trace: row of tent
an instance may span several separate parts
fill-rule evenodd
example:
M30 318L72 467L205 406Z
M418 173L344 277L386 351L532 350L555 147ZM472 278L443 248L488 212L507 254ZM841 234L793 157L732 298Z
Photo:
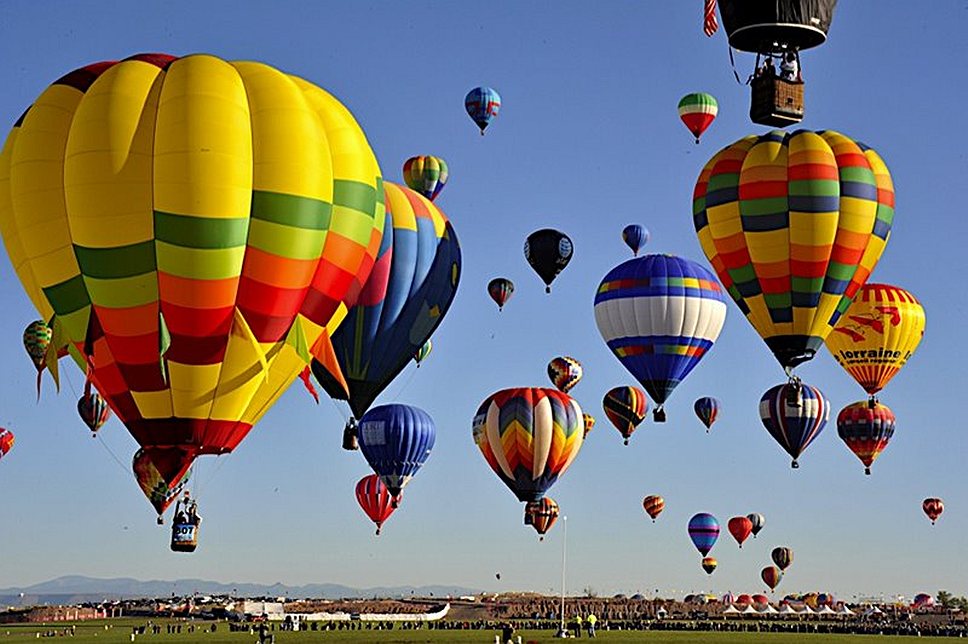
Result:
M838 611L825 604L820 610L815 610L804 604L799 611L789 604L784 604L782 608L778 609L769 604L759 610L752 605L747 605L742 611L732 604L723 611L723 615L823 615L856 616L857 612L842 604ZM863 616L882 614L881 610L876 607L872 607L863 612Z

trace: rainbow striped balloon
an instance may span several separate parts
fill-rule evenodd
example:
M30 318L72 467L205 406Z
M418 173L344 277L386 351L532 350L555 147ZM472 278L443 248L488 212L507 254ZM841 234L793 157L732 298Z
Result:
M786 133L775 131L759 136L748 136L721 150L704 167L694 189L693 220L702 247L725 288L786 370L812 358L875 267L888 240L894 216L894 193L889 170L875 151L834 131Z
M715 119L718 113L718 103L714 97L707 93L690 93L683 97L678 104L678 113L682 121L694 136L697 145L700 141L700 137Z
M12 128L0 157L0 233L20 280L43 320L53 320L53 338L60 338L99 391L141 446L181 448L186 458L231 451L316 354L327 361L328 333L334 331L371 270L384 226L383 190L379 167L361 129L348 110L324 89L258 62L229 62L207 55L140 54L120 62L108 61L74 70L48 87Z
M565 393L549 388L515 388L498 391L482 403L473 420L473 438L491 468L522 502L538 501L573 462L583 444L584 432L583 414L578 403Z

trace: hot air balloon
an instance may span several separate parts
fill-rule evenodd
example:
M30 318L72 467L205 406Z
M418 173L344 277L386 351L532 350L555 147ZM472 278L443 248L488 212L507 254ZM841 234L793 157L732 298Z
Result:
M754 594L751 598L753 606L766 606L769 602L769 598L762 594Z
M656 495L648 495L643 500L643 507L645 511L651 518L654 524L659 515L664 510L665 504L663 497Z
M934 526L937 519L940 517L944 510L944 505L942 499L938 498L926 498L921 505L924 512L929 518Z
M600 332L609 347L626 369L636 378L658 405L653 414L657 423L666 420L663 405L677 385L690 373L712 346L721 331L726 316L726 304L720 284L710 272L695 262L670 255L647 255L627 261L612 269L601 282L595 297L595 317Z
M543 541L543 535L547 533L555 523L559 515L559 508L557 503L549 497L546 496L536 501L528 502L525 507L524 521L525 525L531 525L540 536L540 540Z
M392 515L402 499L402 492L394 498L379 476L375 474L371 474L360 479L356 485L355 492L357 500L362 510L376 524L376 535L380 535L383 523Z
M699 145L701 136L715 119L718 112L718 104L715 97L707 93L691 93L686 95L679 101L678 110L680 119L695 138L695 143Z
M583 413L583 426L584 424L583 438L587 438L588 433L592 430L597 420L591 415L587 413Z
M756 536L765 525L765 518L762 514L756 513L752 513L746 516L751 521L752 525L752 534L755 539Z
M746 137L720 151L704 167L695 186L693 208L695 227L703 250L728 292L787 372L799 364L811 359L870 275L887 242L893 219L894 193L889 171L876 151L830 130L819 133L800 131L790 134L778 132Z
M137 483L158 515L157 522L162 525L162 516L167 508L177 499L190 477L192 461L185 462L183 450L168 448L140 448L134 455L132 461L132 469Z
M644 391L632 386L622 386L613 388L603 397L603 408L606 415L620 433L624 439L624 444L628 445L630 437L637 427L645 419L648 409L648 400Z
M433 347L432 341L429 337L414 355L413 358L419 368L420 364L427 358L432 351Z
M772 560L780 570L785 572L788 567L793 563L793 550L788 547L777 547L772 550L771 555Z
M465 110L479 128L483 137L484 131L493 119L497 117L501 106L501 98L497 91L489 87L482 86L473 89L465 96Z
M701 565L704 571L708 574L712 574L718 565L718 561L713 557L709 557L707 556L702 559Z
M72 356L141 447L180 454L177 470L186 468L197 455L230 453L316 354L334 368L328 336L369 274L384 226L380 170L365 137L348 110L323 89L257 62L227 62L208 55L141 54L120 62L96 63L67 74L46 90L15 124L0 155L0 227L11 262L41 318L49 321L57 351L71 346Z
M0 428L0 460L13 448L15 441L15 435L9 430L4 428Z
M697 416L706 427L707 434L711 427L716 421L718 417L720 408L720 403L718 399L709 396L697 399L694 404L694 410Z
M706 513L698 513L691 518L688 524L688 533L693 543L699 552L705 557L713 547L718 537L720 530L720 525L713 515Z
M25 350L33 363L39 372L43 370L47 350L52 338L52 330L43 320L37 320L30 323L25 329L23 333L23 342Z
M730 46L736 49L757 54L756 62L757 70L752 80L751 120L759 124L784 127L803 119L803 82L799 72L799 52L823 44L832 21L836 0L779 0L767 2L746 2L738 0L719 0L720 11ZM716 0L706 1L704 7L704 32L710 37L717 29L718 25L715 18ZM773 68L772 59L775 55L784 59L779 76ZM760 56L767 56L768 71L759 69Z
M582 378L583 372L581 363L575 359L567 356L560 356L551 360L547 367L548 376L554 386L560 391L567 394Z
M916 609L926 608L930 608L934 606L934 600L932 596L928 594L924 593L919 593L913 598L912 606Z
M639 224L629 224L622 230L622 238L625 244L633 251L633 255L637 256L638 251L647 244L650 238L650 234L647 228Z
M491 298L499 307L499 311L503 310L503 306L510 298L514 291L514 285L512 281L506 278L494 278L488 284L488 292Z
M576 458L583 442L582 412L578 403L565 393L549 388L515 388L498 391L483 401L473 420L473 438L489 466L521 502L539 501Z
M871 405L877 400L873 397L896 375L916 349L923 336L925 325L925 313L919 301L910 292L895 286L880 284L864 284L824 343L838 362L872 398Z
M773 592L782 579L783 572L775 566L767 566L761 570L761 577L764 582L771 590Z
M774 386L763 395L760 402L760 416L764 426L781 447L793 458L792 467L799 468L798 458L823 429L829 417L829 403L820 390L797 380L783 384Z
M77 410L80 417L92 432L92 437L96 436L97 432L106 422L110 417L111 411L106 401L95 391L88 390L79 399L77 403Z
M416 156L408 159L403 165L403 175L404 181L408 187L432 201L438 196L448 180L448 168L446 162L441 158L434 156Z
M442 321L454 298L460 277L461 251L455 232L444 214L433 204L408 188L385 182L387 223L373 272L340 328L332 336L334 352L347 385L346 391L321 362L313 361L313 374L330 396L336 399L346 399L354 416L360 418L430 337Z
M753 525L749 518L744 516L738 516L729 519L727 526L730 533L737 542L740 548L742 548L742 544L751 535Z
M435 424L428 413L418 408L402 404L389 404L372 408L359 420L358 437L360 450L374 472L378 474L392 496L399 497L403 489L427 460L435 443L436 431Z
M532 268L546 284L546 293L551 293L551 284L559 273L566 267L573 257L573 245L571 239L562 232L552 229L541 229L530 234L526 240L524 247L524 254L527 261Z
M753 601L752 597L748 594L740 594L736 599L736 604L741 605L752 605Z
M865 466L865 474L870 475L872 464L888 444L895 431L895 416L888 406L878 403L873 403L873 408L867 400L849 404L841 410L837 418L838 435L852 452L858 457Z

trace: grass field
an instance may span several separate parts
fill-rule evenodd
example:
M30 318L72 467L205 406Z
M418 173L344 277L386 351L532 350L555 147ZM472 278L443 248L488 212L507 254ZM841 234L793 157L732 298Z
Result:
M920 642L924 644L926 638L890 636L759 633L676 632L639 632L599 631L595 643L604 644L642 642L649 644L736 644L753 641L769 644L873 643L898 644ZM312 642L396 644L430 644L493 643L496 631L394 631L339 631L275 632L277 644L286 644L292 642ZM37 624L0 625L0 642L34 641L47 642L61 641L73 644L102 644L130 642L131 626L144 624L144 620L114 620L110 622L79 622L73 638L58 637L44 638L43 633L50 630L62 631L66 624L62 622L45 626ZM201 642L205 644L251 644L257 641L257 636L242 632L230 633L225 623L219 623L217 633L198 630L188 634L183 622L183 633L176 634L161 633L157 635L148 634L137 636L134 642L168 644ZM559 642L550 631L518 631L523 643L532 642L546 643ZM580 641L589 642L584 636Z

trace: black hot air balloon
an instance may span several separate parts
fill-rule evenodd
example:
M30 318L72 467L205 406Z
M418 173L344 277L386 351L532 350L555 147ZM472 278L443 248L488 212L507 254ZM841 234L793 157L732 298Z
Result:
M571 239L562 232L552 229L541 229L530 234L525 242L524 249L525 258L533 269L541 278L546 285L546 293L551 293L551 284L556 277L569 263L573 255L573 245Z

